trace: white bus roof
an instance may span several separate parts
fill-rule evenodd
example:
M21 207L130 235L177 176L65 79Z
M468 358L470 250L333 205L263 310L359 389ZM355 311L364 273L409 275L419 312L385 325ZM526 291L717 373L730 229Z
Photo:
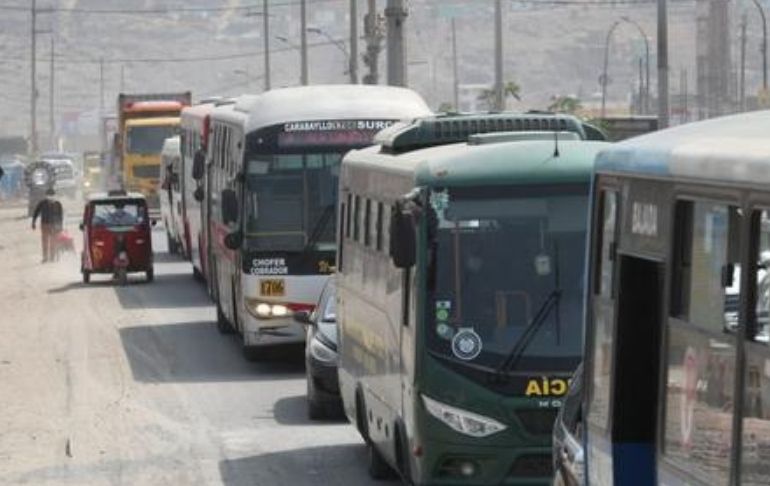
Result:
M770 183L770 111L759 111L711 119L684 125L637 137L614 145L600 154L597 159L597 171L614 173L644 175L659 178L677 178L753 185Z
M190 127L194 127L204 119L206 115L210 114L217 104L212 102L213 103L205 103L187 107L183 109L180 116L181 120L181 125L186 128Z
M431 111L420 95L410 89L387 86L357 85L315 85L272 90L258 95L244 95L236 99L233 111L245 115L245 132L249 133L261 128L283 123L299 121L345 119L406 119L432 115ZM219 107L214 111L219 113Z

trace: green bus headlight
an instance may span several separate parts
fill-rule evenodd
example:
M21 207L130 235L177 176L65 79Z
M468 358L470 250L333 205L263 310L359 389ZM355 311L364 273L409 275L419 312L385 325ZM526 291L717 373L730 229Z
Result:
M426 396L422 395L423 402L428 412L433 416L447 425L454 430L463 434L474 437L485 437L506 429L505 425L491 418L487 417L451 406L437 401Z

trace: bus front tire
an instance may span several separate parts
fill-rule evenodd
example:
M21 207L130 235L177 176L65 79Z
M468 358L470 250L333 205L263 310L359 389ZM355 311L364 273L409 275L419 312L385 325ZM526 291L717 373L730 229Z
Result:
M396 477L395 471L390 466L380 453L372 442L367 445L368 451L368 473L372 479L379 480L392 479Z
M220 305L218 303L216 306L217 319L216 317L216 326L219 333L224 334L232 334L233 330L222 310Z

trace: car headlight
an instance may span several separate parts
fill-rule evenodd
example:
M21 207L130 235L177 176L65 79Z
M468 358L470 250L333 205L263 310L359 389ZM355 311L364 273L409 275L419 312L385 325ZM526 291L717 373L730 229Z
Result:
M433 416L447 425L454 430L463 434L474 437L485 437L506 429L505 425L493 419L439 402L424 395L422 395L423 402L428 412Z
M328 347L316 338L313 338L310 342L309 349L311 356L320 361L326 363L336 363L337 359L337 353Z

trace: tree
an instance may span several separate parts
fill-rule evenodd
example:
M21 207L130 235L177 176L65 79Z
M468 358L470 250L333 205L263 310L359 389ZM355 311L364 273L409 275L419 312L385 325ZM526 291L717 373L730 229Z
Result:
M509 81L504 84L503 89L503 97L504 101L511 97L521 102L521 87L515 81ZM496 93L494 87L492 88L484 89L480 94L477 99L486 105L487 109L491 110L495 108Z
M574 114L582 108L582 104L578 98L570 96L560 96L553 96L547 111L563 113Z

